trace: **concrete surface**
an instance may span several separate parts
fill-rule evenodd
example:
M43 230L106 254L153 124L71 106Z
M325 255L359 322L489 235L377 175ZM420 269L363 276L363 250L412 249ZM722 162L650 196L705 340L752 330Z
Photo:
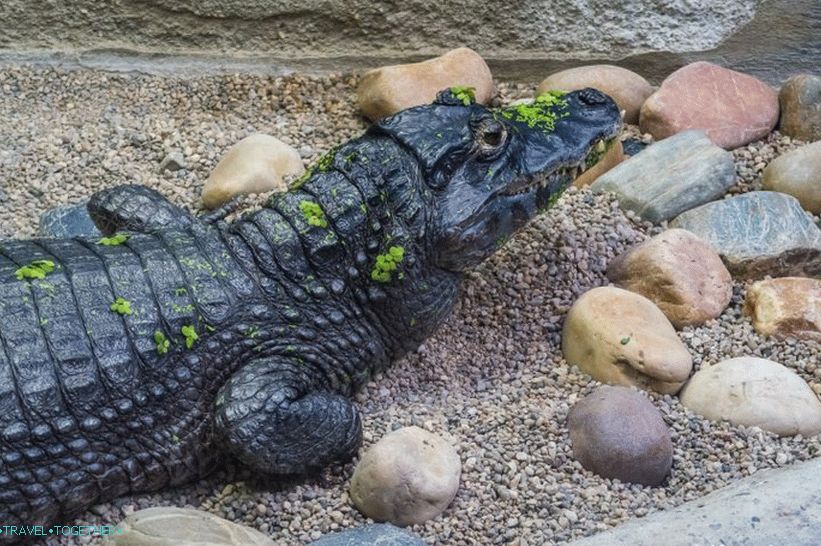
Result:
M571 546L656 546L660 544L667 546L764 546L769 545L816 546L821 543L821 457L810 461L774 470L764 470L696 500L691 501L671 510L655 513L640 519L634 519L611 530L571 543Z
M185 73L248 71L263 72L358 70L393 62L419 60L461 45L472 47L486 58L497 77L537 80L556 70L581 64L614 61L655 81L696 57L751 72L777 83L798 70L817 70L821 53L821 4L815 0L730 0L722 3L709 0L625 0L616 4L607 0L522 0L516 4L475 0L389 0L381 3L362 0L7 0L0 3L0 61L49 62L121 70L163 71Z

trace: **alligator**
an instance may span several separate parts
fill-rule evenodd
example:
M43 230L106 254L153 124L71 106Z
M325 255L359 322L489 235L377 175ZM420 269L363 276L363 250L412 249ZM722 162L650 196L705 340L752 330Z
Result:
M202 477L228 456L262 475L303 474L352 457L361 444L361 418L350 397L369 379L428 338L453 308L464 271L482 262L534 216L552 205L572 180L595 161L621 129L620 113L613 100L595 89L542 94L532 102L492 110L476 103L469 87L443 90L433 103L408 109L373 124L361 135L326 154L285 192L273 195L264 206L230 221L225 210L198 218L145 186L123 185L97 192L88 201L88 210L104 238L0 240L0 525L60 525L88 507L127 494L157 490Z

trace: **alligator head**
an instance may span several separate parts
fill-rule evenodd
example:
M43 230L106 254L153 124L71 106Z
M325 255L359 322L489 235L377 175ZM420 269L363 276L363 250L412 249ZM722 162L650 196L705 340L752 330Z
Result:
M425 183L429 186L432 209L427 230L435 266L452 271L460 271L476 265L490 255L517 230L540 211L550 206L581 172L592 166L621 128L620 112L612 99L598 91L590 88L569 93L551 92L538 96L531 104L521 104L498 110L492 110L474 103L468 89L453 88L440 93L434 104L413 108L381 121L377 129L389 134L413 152L423 168Z

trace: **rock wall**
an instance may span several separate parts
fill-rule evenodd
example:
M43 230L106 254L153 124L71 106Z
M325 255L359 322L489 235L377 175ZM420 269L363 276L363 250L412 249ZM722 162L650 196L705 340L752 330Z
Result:
M746 43L735 46L737 53L748 53L752 45L759 47L762 39L776 44L767 55L793 55L790 44L797 30L814 40L817 53L821 22L821 5L815 0L623 0L517 0L505 2L478 0L249 0L5 0L0 3L0 48L7 58L13 53L80 52L93 58L130 52L236 58L269 63L274 67L359 68L396 60L408 60L436 54L462 44L474 48L511 77L521 76L533 68L533 62L561 64L628 58L653 66L675 64L681 56L718 47L757 22L767 34L757 33ZM662 62L651 57L662 53ZM781 58L773 67L784 65Z

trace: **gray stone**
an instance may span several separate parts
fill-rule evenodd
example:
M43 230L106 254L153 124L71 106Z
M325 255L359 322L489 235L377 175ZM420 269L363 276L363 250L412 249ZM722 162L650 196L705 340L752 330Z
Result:
M821 543L821 465L821 457L810 461L775 470L763 470L707 495L667 511L657 512L641 519L634 519L609 531L571 543L571 546L655 546L662 543L666 546L720 545L731 546L758 546L782 544L793 546L816 546Z
M84 236L97 237L101 235L88 213L85 202L75 205L53 208L46 211L40 216L39 225L39 231L42 236L47 237L63 238Z
M759 278L765 276L821 276L821 231L794 197L776 192L759 191L744 194L720 201L707 204L682 214L670 223L670 227L686 229L707 241L721 256L733 276L745 278Z
M399 528L389 524L373 524L327 535L309 544L308 546L425 546L425 541Z
M637 155L622 163L598 178L590 187L597 192L609 191L617 195L621 208L635 211L644 219L656 222L668 220L687 210L718 198L735 182L735 168L732 155L714 144L699 130L689 130L672 136L650 146Z
M165 171L174 172L188 167L182 154L176 150L168 153L159 165L159 172L167 172Z
M106 543L110 546L275 546L274 541L257 530L237 524L204 511L172 507L156 507L141 510L129 515L116 526L123 532L111 536Z

